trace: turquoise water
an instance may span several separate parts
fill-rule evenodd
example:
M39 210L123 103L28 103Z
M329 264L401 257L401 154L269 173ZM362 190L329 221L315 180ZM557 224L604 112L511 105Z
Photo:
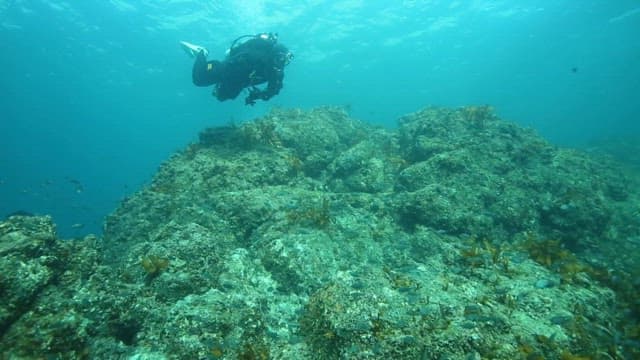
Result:
M119 201L148 182L160 163L195 139L204 127L251 119L267 112L272 106L308 108L325 104L346 106L354 117L393 128L398 117L428 105L459 106L473 104L491 104L501 117L535 128L546 138L563 145L580 145L600 136L640 134L640 6L637 1L518 1L516 5L506 1L409 1L395 2L333 1L74 1L28 1L0 1L0 73L4 91L0 101L0 216L19 210L53 215L62 236L79 236L88 232L101 233L103 217L112 211ZM185 40L208 47L212 58L220 58L235 37L264 31L277 32L296 57L286 71L284 90L269 102L246 108L241 96L234 102L217 103L208 90L191 85L191 61L180 49L177 42Z

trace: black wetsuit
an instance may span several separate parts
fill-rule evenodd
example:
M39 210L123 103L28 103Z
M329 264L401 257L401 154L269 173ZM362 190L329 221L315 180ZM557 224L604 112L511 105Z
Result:
M194 85L202 86L216 85L213 94L220 101L236 98L244 88L251 87L250 92L245 100L246 104L254 104L257 99L267 100L279 93L282 86L284 75L284 68L291 57L290 53L286 47L277 43L275 38L261 34L254 37L236 46L232 46L226 58L222 61L207 61L203 52L197 54L192 73ZM266 89L259 89L254 85L267 83Z

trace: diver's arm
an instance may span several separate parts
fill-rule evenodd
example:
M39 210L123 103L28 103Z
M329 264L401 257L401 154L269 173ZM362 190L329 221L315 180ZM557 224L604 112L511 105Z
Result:
M267 88L263 91L263 95L262 99L267 100L279 93L283 86L284 71L281 69L274 69L273 75L268 81Z
M268 84L266 88L262 90L254 86L249 90L249 94L245 100L245 104L250 105L255 104L255 100L261 99L265 101L278 94L281 89L283 85L284 72L280 69L274 69L272 76L268 80Z
M277 95L283 86L284 68L292 58L292 54L288 50L287 48L280 44L275 44L274 49L275 54L273 57L273 65L272 70L269 75L268 81L268 85L266 89L266 98L265 100Z

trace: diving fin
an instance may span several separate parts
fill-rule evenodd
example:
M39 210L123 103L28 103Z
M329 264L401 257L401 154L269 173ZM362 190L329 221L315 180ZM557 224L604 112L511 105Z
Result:
M206 48L184 41L180 41L180 44L184 51L191 57L195 57L198 53L203 52L205 57L208 55L208 51Z

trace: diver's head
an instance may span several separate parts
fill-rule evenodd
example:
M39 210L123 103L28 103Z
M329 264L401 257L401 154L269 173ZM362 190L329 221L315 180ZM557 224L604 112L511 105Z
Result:
M274 47L274 51L275 55L274 58L275 62L279 67L283 67L289 64L293 58L294 57L293 53L286 48L286 47L281 44L276 44Z
M285 67L287 65L293 60L294 56L292 52L288 51L285 55L284 53L284 63Z

